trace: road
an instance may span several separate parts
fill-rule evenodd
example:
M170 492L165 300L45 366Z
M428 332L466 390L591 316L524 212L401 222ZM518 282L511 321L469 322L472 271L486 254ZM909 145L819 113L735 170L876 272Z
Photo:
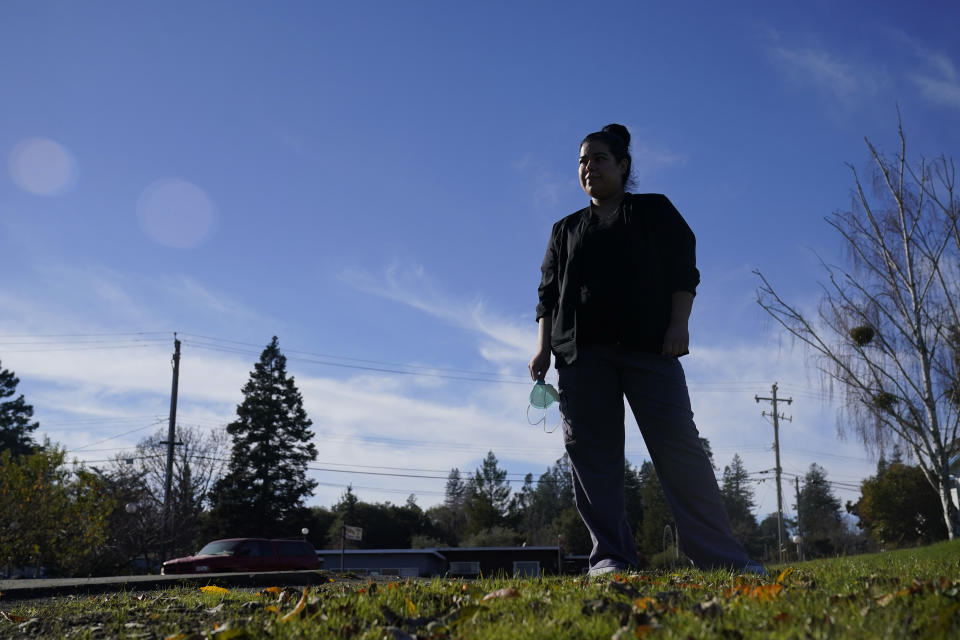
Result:
M117 591L145 591L180 586L199 585L211 585L256 588L271 586L305 586L328 582L333 579L338 581L356 579L348 574L341 575L323 571L285 571L279 572L197 574L163 576L159 575L120 576L104 577L0 580L0 603L15 600L27 600L54 596L103 593Z

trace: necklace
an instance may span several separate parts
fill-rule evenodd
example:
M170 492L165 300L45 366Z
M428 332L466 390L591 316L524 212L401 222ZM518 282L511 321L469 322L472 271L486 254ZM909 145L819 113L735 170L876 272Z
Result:
M611 209L605 212L603 212L591 203L590 208L592 214L600 220L608 220L616 216L620 210L622 204L622 200Z

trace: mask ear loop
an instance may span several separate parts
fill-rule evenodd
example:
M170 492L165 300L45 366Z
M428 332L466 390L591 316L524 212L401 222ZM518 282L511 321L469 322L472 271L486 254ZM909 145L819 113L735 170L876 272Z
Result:
M545 429L546 423L546 411L544 408L544 413L543 417L539 420L535 421L531 421L529 413L532 407L529 403L526 412L527 419L529 424L534 426L538 425L543 424Z
M561 425L563 419L562 414L556 425L553 429L548 430L546 424L546 410L545 412L543 422L543 429L546 434L551 434L555 432Z
M539 425L543 425L543 431L547 434L552 434L562 425L562 414L556 425L551 429L547 429L547 410L544 408L544 413L542 418L536 421L531 421L529 413L532 406L528 404L526 412L528 423L534 426Z

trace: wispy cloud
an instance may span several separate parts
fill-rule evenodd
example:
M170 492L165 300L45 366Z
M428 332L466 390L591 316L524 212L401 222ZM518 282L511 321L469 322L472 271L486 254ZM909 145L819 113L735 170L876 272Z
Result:
M912 39L907 38L908 42L912 47L916 56L921 60L924 66L924 70L909 74L909 78L918 88L922 97L931 103L954 108L960 108L960 78L953 60L945 53L929 49Z
M421 266L395 264L376 275L361 270L347 270L341 276L343 281L358 290L403 304L440 319L455 327L479 333L478 351L484 358L498 366L515 366L528 360L536 338L536 328L533 322L521 323L505 317L490 310L484 300L477 298L470 300L456 299L444 292Z
M633 170L638 178L643 179L658 171L665 169L682 165L688 161L688 156L684 154L657 147L642 142L632 141L631 156L633 160Z
M871 98L878 92L884 81L885 74L879 69L850 61L835 53L822 48L806 47L794 47L778 44L770 48L771 57L788 75L796 83L813 87L836 100L846 107L851 107Z

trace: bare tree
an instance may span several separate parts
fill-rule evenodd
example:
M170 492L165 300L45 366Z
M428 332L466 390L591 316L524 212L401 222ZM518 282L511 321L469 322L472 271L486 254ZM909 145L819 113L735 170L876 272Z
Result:
M838 383L844 399L839 429L843 432L851 428L868 449L882 452L895 442L905 445L918 461L931 487L938 493L950 540L960 531L960 517L951 497L950 457L958 452L958 417L960 413L960 385L957 378L960 359L960 208L956 191L956 170L953 160L942 156L933 162L906 162L906 140L898 113L899 153L889 160L866 140L872 158L873 184L869 197L855 168L849 164L855 184L851 210L834 213L825 220L843 236L848 268L822 263L828 275L816 318L785 302L759 270L758 303L791 334L812 350L826 384Z
M172 539L168 541L172 553L192 553L201 529L201 515L212 486L222 474L226 463L229 444L226 432L222 429L207 431L187 425L177 425L174 451L171 502ZM137 502L135 519L153 522L149 544L155 543L159 535L159 524L164 502L166 466L166 444L167 429L164 427L138 444L134 453L121 453L114 459L112 475L119 477L133 474L144 489Z

